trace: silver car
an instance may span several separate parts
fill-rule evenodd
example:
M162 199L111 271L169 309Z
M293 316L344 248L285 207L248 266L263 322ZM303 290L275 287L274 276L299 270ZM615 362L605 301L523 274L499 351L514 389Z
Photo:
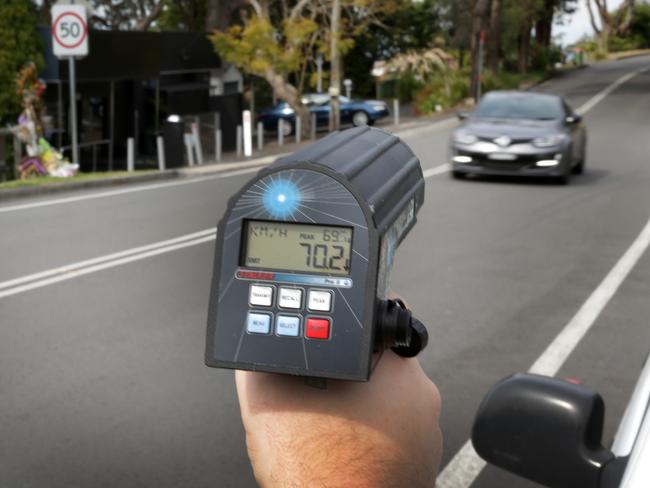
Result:
M552 177L560 183L568 183L571 175L584 172L587 136L581 117L575 113L561 97L555 95L520 91L493 91L484 96L472 114L458 113L463 123L452 135L450 143L450 158L452 166L452 175L456 178L462 178L469 174L484 175L503 175Z

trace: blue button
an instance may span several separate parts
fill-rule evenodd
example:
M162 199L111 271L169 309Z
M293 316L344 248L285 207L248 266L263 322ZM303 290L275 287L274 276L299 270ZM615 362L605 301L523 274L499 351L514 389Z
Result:
M267 314L253 313L249 312L247 320L247 330L249 333L266 334L270 333L271 316Z
M295 316L290 316L278 315L276 322L276 334L280 336L288 336L295 337L299 336L300 328L300 319Z

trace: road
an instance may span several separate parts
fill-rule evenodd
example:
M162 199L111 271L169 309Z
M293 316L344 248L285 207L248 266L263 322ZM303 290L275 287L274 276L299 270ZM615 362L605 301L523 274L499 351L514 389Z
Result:
M255 487L247 458L231 373L203 366L204 334L214 246L212 232L230 194L251 177L250 171L163 184L129 187L129 192L87 191L2 203L0 209L0 487L101 487ZM424 368L443 393L444 486L486 488L536 486L490 467L477 474L460 463L448 465L468 439L473 415L487 388L509 373L528 370L576 314L638 236L650 217L650 71L642 72L616 87L584 114L589 133L587 171L568 186L498 179L453 181L443 169L450 126L407 131L404 136L427 170L426 202L419 215L418 225L399 249L392 287L405 296L430 329L430 347L420 356ZM611 440L650 344L650 252L644 253L557 373L578 378L604 395L607 405L605 441ZM544 83L540 89L565 95L573 107L583 106L622 76L650 66L649 57L596 65ZM61 274L54 268L93 259Z

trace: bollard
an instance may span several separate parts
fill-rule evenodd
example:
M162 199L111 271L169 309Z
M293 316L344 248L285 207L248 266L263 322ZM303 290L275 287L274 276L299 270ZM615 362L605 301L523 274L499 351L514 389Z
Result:
M246 110L242 113L243 127L243 152L245 157L248 158L252 156L252 144L253 146L252 137L252 115L250 111Z
M399 125L400 121L399 114L399 100L394 98L393 103L394 121L394 125Z
M295 118L295 142L300 144L301 140L301 134L302 130L301 123L301 118L298 114Z
M19 168L22 158L22 142L15 133L13 139L14 145L13 143L14 155L14 177L17 178L20 173Z
M219 129L215 131L215 158L216 162L220 162L222 158L222 134L220 129Z
M262 122L258 122L257 127L257 142L258 150L261 151L263 150L264 136L264 126Z
M242 130L242 126L238 124L236 131L236 153L237 157L241 157L242 153L242 136L243 138Z
M164 149L164 141L162 136L157 136L156 141L157 145L158 167L159 171L164 171L166 168Z
M188 166L194 166L195 162L194 161L193 147L192 138L191 134L185 133L184 136L184 141L186 149L188 164Z
M283 146L284 140L284 120L279 118L278 123L278 146Z
M132 172L134 171L134 138L130 137L127 140L127 171Z
M196 122L191 125L192 135L192 142L195 149L196 155L197 163L201 165L204 163L202 147L200 139L199 129L198 122Z
M313 142L316 138L316 124L317 122L316 115L317 114L313 113L311 115L311 139Z

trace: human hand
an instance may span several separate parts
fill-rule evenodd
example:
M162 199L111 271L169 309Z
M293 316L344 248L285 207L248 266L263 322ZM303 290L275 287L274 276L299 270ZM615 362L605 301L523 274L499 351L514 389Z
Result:
M242 371L236 371L236 381L242 418L246 432L248 452L257 480L262 487L359 487L433 487L441 455L442 439L438 424L441 400L438 390L425 374L417 360L402 358L386 350L368 383L361 383L327 380L327 389L319 389L306 385L304 378Z

